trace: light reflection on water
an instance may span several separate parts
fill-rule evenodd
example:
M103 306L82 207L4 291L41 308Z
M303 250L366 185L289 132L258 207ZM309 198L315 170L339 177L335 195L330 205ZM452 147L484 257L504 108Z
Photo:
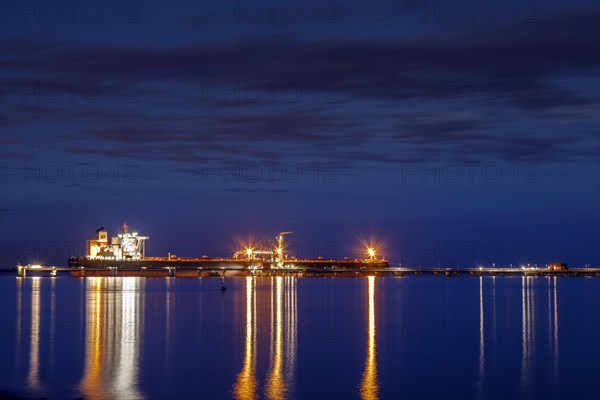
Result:
M23 278L18 277L16 280L16 303L15 334L15 343L16 355L14 365L14 367L17 371L20 367L21 361L21 353L22 345L21 347L22 329L22 317L23 313L22 309L23 285Z
M246 277L246 312L245 335L245 340L243 366L237 377L237 381L234 389L235 397L242 400L254 399L256 395L256 388L257 384L255 376L255 361L256 351L255 344L256 328L255 324L256 318L256 307L254 281L253 277Z
M283 363L283 343L282 332L284 327L283 314L282 283L283 277L279 276L275 278L275 290L272 294L271 311L272 311L271 338L272 343L270 347L272 354L271 367L268 376L265 396L269 399L284 399L286 392L286 384L282 373Z
M557 276L552 278L553 296L552 304L549 301L549 305L551 304L553 309L552 319L550 323L552 327L552 335L553 351L551 352L553 359L554 373L554 377L555 383L558 378L559 374L558 369L559 353L559 349L558 345L559 341L558 336L558 317L557 294ZM549 293L550 291L550 285L549 287Z
M483 277L479 277L479 359L478 390L478 397L483 399L483 393L485 370L485 333L484 310L483 287Z
M521 371L521 393L523 396L528 395L529 383L531 379L532 368L532 364L535 348L535 298L532 286L536 277L526 276L521 277L522 287L522 293L521 308L522 314L521 318L522 322L521 337L522 348Z
M378 392L377 372L376 331L375 278L374 276L367 277L368 282L367 305L368 314L367 335L367 346L366 359L360 389L360 399L371 400L379 399Z
M91 277L86 280L87 285L86 312L87 317L86 332L85 367L83 377L78 387L85 398L125 398L129 399L142 397L138 387L139 349L139 341L142 312L141 308L140 295L144 280L139 278L131 277L126 277L116 280L112 279Z
M40 298L41 294L40 289L40 277L32 277L31 306L31 327L30 342L29 365L29 371L27 377L27 381L29 388L32 392L39 392L41 389L41 384L39 378L39 370L40 366L39 359L40 333Z
M202 383L203 398L282 399L325 397L338 393L340 398L427 398L470 397L485 398L543 397L570 398L581 393L592 398L599 392L585 379L571 386L565 371L577 370L595 377L600 346L594 340L600 334L596 316L581 311L582 304L600 299L598 281L548 277L488 278L337 278L319 279L288 277L256 278L230 278L227 293L219 293L217 279L140 278L40 278L0 279L1 290L12 290L12 304L3 307L0 371L0 398L4 392L38 397L131 398L179 397L194 393L196 379ZM239 325L239 340L201 340L202 324L216 321L230 327ZM441 322L453 327L462 325L474 328L454 341L435 332ZM80 336L65 336L60 327L82 318ZM312 330L328 322L339 328L340 336L330 337ZM212 370L220 370L208 382L203 375ZM461 389L455 389L454 378L461 376ZM431 376L436 376L436 385L427 385ZM424 370L418 369L424 358L427 362ZM82 300L82 309L71 305ZM57 375L65 382L56 384Z
M293 386L297 351L297 314L296 277L275 277L271 282L269 294L270 316L269 343L269 369L264 380L264 397L270 399L284 399L288 397L290 390ZM256 335L261 323L257 318L256 307L256 289L255 284L256 278L246 277L246 314L243 367L237 377L233 392L236 399L253 399L258 397L259 382L255 371L257 351L256 346Z

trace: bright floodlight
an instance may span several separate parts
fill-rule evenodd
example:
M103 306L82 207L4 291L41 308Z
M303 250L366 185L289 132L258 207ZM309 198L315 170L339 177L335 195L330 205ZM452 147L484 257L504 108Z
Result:
M376 258L375 257L376 252L374 248L370 247L368 249L367 247L367 252L370 258L372 259Z
M248 247L247 249L246 247L246 253L249 258L251 258L253 253L253 252L252 248Z

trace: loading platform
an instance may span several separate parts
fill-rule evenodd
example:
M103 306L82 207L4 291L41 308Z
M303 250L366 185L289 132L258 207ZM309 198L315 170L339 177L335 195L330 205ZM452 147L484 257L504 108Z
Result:
M60 266L16 265L17 276L24 277L33 273L51 276L56 276L58 272L69 272L75 276L104 276L181 277L240 276L373 276L394 276L399 277L407 275L417 276L430 275L444 277L454 277L463 275L476 276L563 276L571 277L586 276L600 277L600 268L571 268L563 270L553 270L545 268L407 268L394 267L376 268L338 268L334 267L326 268L282 268L260 269L220 266L220 267L181 268L169 266L153 269L140 268L134 269L123 269L115 267L97 268L99 267L90 268L82 267L76 268Z

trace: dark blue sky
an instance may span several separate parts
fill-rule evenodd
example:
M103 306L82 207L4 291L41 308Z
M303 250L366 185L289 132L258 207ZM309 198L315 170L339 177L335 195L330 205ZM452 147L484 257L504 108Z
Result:
M475 264L565 261L574 265L599 264L600 222L600 122L600 7L592 1L546 2L247 2L3 2L0 11L1 258L0 265L7 268L20 261L64 264L71 253L82 253L85 238L102 225L112 234L123 222L150 237L147 254L230 255L238 239L271 239L277 232L292 230L290 253L305 256L362 256L362 243L375 242L388 259L414 265L471 266Z

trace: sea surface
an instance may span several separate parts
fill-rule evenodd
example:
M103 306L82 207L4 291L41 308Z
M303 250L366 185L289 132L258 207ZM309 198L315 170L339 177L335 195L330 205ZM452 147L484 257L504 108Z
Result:
M221 292L219 278L56 277L18 278L11 274L0 274L0 397L151 399L293 398L308 399L600 399L600 278L555 277L412 277L295 277L225 278L226 291Z

